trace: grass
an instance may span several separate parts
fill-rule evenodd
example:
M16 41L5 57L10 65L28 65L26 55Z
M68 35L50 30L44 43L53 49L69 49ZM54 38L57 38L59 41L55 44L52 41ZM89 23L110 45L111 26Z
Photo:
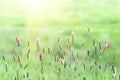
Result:
M87 26L86 28L81 28L81 33L80 35L76 27L72 29L74 32L75 30L75 41L74 45L72 45L71 38L71 31L72 30L66 29L66 31L63 31L60 35L60 41L61 49L57 41L57 37L53 35L49 35L52 37L53 41L54 42L43 44L45 45L40 45L40 51L37 51L36 47L36 43L29 39L30 43L28 48L27 45L27 39L22 40L23 37L20 38L22 42L20 47L18 47L15 41L15 35L12 45L13 49L15 49L15 51L14 53L11 49L10 51L11 46L7 49L8 51L5 55L4 53L5 60L2 60L2 55L4 54L1 54L1 76L0 78L3 80L15 78L15 77L19 79L16 80L33 79L40 80L44 78L46 80L57 80L55 79L62 80L64 79L69 80L76 80L85 78L91 80L97 80L95 79L102 80L112 80L112 75L113 73L111 69L111 66L114 65L117 70L116 74L116 78L117 80L120 73L118 72L119 68L118 67L120 66L118 61L119 57L117 53L114 53L114 56L111 49L114 49L112 45L111 47L111 41L109 40L100 40L102 39L98 37L93 35L96 34L91 31L92 32L87 32ZM110 42L110 48L106 50L104 54L102 55L100 55L99 51L103 51L99 49L98 43L101 42L103 48L103 45L104 47L106 41L109 42ZM72 48L73 46L74 51L71 56L71 49L69 52L66 47L68 37L70 40L70 44ZM95 57L95 53L93 45L93 40L95 37L95 44L97 48L97 50L98 58ZM28 50L30 47L30 57L28 60L27 57ZM87 49L90 49L90 56L87 56ZM82 43L83 39L85 41L84 45L86 46L82 47ZM63 55L64 58L59 58L58 59L59 55ZM41 56L42 60L39 60L39 56L41 53ZM86 36L81 36L81 38L80 38L76 36L80 36L81 34ZM50 48L50 53L47 52L48 48ZM71 59L74 55L75 61ZM5 67L7 63L7 73ZM57 57L57 61L55 60L55 56ZM13 56L15 57L15 61L14 62ZM65 51L65 56L63 52L63 51ZM11 77L7 77L8 74ZM42 43L42 42L44 39L43 40L39 42ZM29 77L26 76L29 74ZM43 49L44 47L44 51L43 53ZM18 57L19 55L20 59ZM115 60L112 59L115 58ZM98 67L101 66L101 68ZM47 48L46 46L47 44ZM58 52L59 50L59 54Z
M116 73L116 80L120 80L119 75L120 77L120 68L119 70L120 65L119 60L120 56L119 43L120 45L119 33L120 35L119 28L120 23L119 8L119 1L111 0L100 0L102 1L88 0L84 1L80 0L75 1L71 0L67 3L63 3L61 10L63 11L54 12L54 11L49 14L55 13L53 14L60 12L57 17L54 15L48 15L49 17L45 19L40 19L35 17L35 14L28 17L26 12L16 6L15 9L9 5L7 6L4 1L0 3L2 7L0 9L1 13L0 14L0 67L0 80L7 80L11 79L16 80L72 80L113 80L112 74ZM110 44L110 48L106 49L103 55L100 54L101 51L99 47L99 41L103 48L106 42ZM70 44L74 52L69 51L66 47L68 38L70 40ZM37 51L36 44L36 40L38 37L40 40L40 51ZM74 45L72 45L71 32L73 31L75 34L75 40ZM16 36L20 38L22 46L18 47L16 41ZM93 45L93 38L95 41L97 52L97 56L95 53L95 48ZM60 37L60 44L58 44L57 38ZM90 32L88 32L87 26L89 24ZM90 50L89 56L87 56L87 51ZM28 40L30 43L29 48L27 45ZM48 48L50 49L50 53L48 53ZM29 58L26 57L30 54ZM64 56L64 50L66 54ZM41 54L41 60L39 59ZM42 51L44 47L44 52Z

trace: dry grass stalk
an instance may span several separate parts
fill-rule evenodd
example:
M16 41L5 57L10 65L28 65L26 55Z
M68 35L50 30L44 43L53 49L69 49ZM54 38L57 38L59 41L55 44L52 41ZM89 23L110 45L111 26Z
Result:
M22 64L20 56L18 56L18 61L20 65L21 68L22 66Z
M18 48L20 46L21 42L21 40L17 37L16 36L16 41Z
M82 47L86 46L85 45L85 40L83 40L81 44Z
M66 64L64 63L66 62L62 59L60 59L61 66L62 65Z
M105 44L102 50L102 55L106 50L107 49L110 47L109 43L105 43Z

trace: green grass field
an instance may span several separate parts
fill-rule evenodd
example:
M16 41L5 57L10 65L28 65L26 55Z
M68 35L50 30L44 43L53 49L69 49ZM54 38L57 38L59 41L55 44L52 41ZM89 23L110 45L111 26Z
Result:
M119 36L120 32L119 30L120 20L119 10L120 0L100 0L102 1L88 0L83 1L81 0L65 0L67 1L62 0L57 2L54 0L49 4L51 5L44 9L40 8L40 10L36 7L41 7L45 5L34 7L33 9L37 10L28 9L29 5L23 6L22 2L25 3L29 0L19 2L18 0L15 1L13 0L8 4L9 0L0 0L0 12L1 10L0 17L0 80L120 80L120 48L119 50L120 40ZM36 38L39 38L40 48L41 49L37 50L36 43ZM17 46L16 37L20 39L21 42L19 47ZM74 39L74 44L72 44L72 36L71 32L75 32ZM88 30L87 25L89 25L90 33ZM93 41L95 38L95 46L93 46L94 42ZM90 53L88 57L88 50L90 50ZM102 44L100 49L99 42ZM58 42L58 37L60 38L60 42ZM66 49L69 44L70 48ZM29 46L27 45L29 40ZM102 55L102 50L104 52ZM54 4L53 6L53 2L55 2ZM69 43L68 41L69 38ZM37 4L37 0L36 1Z

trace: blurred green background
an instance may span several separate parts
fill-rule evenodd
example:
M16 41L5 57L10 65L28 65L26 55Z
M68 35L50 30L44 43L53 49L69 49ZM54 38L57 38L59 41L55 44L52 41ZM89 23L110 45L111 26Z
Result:
M91 35L97 39L97 41L106 41L110 42L111 48L111 49L107 55L112 55L111 57L116 56L119 60L120 55L120 51L119 47L120 43L120 39L119 37L120 33L119 29L120 25L120 14L119 16L120 10L120 0L0 0L0 54L4 54L8 51L9 51L13 50L16 44L15 41L15 37L18 36L20 37L22 42L26 43L28 39L31 43L31 45L34 49L36 38L39 37L40 39L42 47L43 46L49 46L57 40L57 36L62 36L63 38L67 37L71 35L71 31L74 31L76 36L77 47L79 50L79 46L83 40L88 40L89 43L87 32L86 25L89 25L91 30Z
M1 67L0 70L0 79L4 80L8 80L11 79L16 76L20 78L19 80L22 80L22 75L29 71L30 75L30 79L35 80L33 79L40 80L41 80L44 76L46 80L56 80L57 78L57 73L59 69L62 73L61 77L62 78L57 80L64 80L67 75L67 80L71 78L71 80L82 80L85 75L87 79L88 80L113 80L112 77L113 79L111 68L111 64L115 65L116 71L116 80L120 79L120 37L119 39L120 31L120 0L0 0L0 60ZM67 64L67 68L65 70L63 66L64 65L60 65L59 62L54 61L54 56L58 55L58 49L57 39L59 35L61 43L63 49L66 45L67 39L71 39L71 32L74 31L75 33L75 44L71 47L74 47L75 51L75 56L78 55L80 56L77 61L73 62L69 61L70 52L65 49L67 54L66 58L68 58L69 59L65 61L68 63L70 62L70 64ZM98 54L102 50L99 50L98 44L100 41L103 47L106 42L110 44L110 48L106 50L103 56L99 56L98 64L102 64L102 70L98 70L98 66L94 65L95 57L93 57L95 52L94 51L94 47L92 46L93 42L93 38L95 38L97 47ZM40 40L40 45L41 49L45 48L46 54L41 54L42 52L43 51L37 52L36 47L36 39L39 38ZM29 63L28 68L28 70L26 67L26 70L18 64L17 58L20 52L22 54L21 58L23 67L24 66ZM43 58L44 74L40 73L41 65L39 59L39 54L43 55ZM25 58L27 53L28 55L29 49L27 46L27 41L31 42L30 43L30 59ZM21 46L19 47L17 46L16 41L16 35L21 41ZM87 51L89 48L91 51L90 57L88 60ZM87 64L86 65L86 70L83 69L82 62ZM50 48L51 50L51 54L47 54L47 49ZM5 67L8 62L8 71L9 72L5 71ZM80 46L84 40L85 44L84 48ZM13 57L11 56L15 55L16 61L13 61ZM88 32L87 27L89 24L90 32ZM81 77L76 76L79 72ZM93 69L88 70L88 69L93 66ZM4 56L6 60L4 60L3 56L4 54ZM19 70L19 76L17 71ZM53 48L56 47L55 51ZM78 66L76 63L78 61ZM76 69L76 72L73 71ZM90 62L89 64L87 63ZM105 66L105 71L104 69Z

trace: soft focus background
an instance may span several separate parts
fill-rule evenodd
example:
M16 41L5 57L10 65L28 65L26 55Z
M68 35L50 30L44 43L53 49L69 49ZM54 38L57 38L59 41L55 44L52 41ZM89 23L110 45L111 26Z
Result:
M86 25L89 25L92 33L91 33L93 37L95 37L99 40L105 41L109 41L111 44L112 48L111 53L113 53L113 56L119 56L120 58L120 51L119 47L120 43L119 37L120 31L119 32L120 20L120 14L119 16L120 10L120 1L118 0L97 0L99 1L93 0L0 0L0 52L1 54L8 50L12 49L15 41L15 37L18 36L24 40L28 40L31 42L35 42L36 38L39 37L41 42L41 45L46 45L55 41L55 40L59 35L66 36L66 37L71 34L71 31L74 31L77 37L78 42L79 42L83 39L87 39L87 36L85 35L87 31L86 29Z
M75 45L77 50L79 50L81 43L83 40L87 41L87 48L92 43L92 39L95 38L97 42L109 42L110 44L110 49L108 50L107 51L105 55L106 59L111 60L114 56L116 60L115 63L119 68L120 66L120 62L119 64L120 56L120 37L119 39L120 31L120 0L0 0L0 55L6 55L15 48L16 44L15 39L17 35L20 38L23 45L27 43L27 41L30 41L31 48L34 50L36 46L35 44L36 40L36 38L40 38L40 45L43 47L47 47L52 45L50 44L54 44L57 40L58 35L59 36L66 39L70 36L72 31L76 32L75 33L75 40L76 44ZM87 27L85 26L89 25L90 31L91 31L89 36L88 34Z

